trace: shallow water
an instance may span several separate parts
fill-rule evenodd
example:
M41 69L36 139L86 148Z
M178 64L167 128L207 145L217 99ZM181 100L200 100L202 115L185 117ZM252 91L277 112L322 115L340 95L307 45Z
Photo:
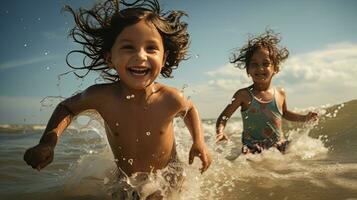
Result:
M182 191L179 195L175 195L170 199L357 199L357 100L329 108L313 108L320 113L320 119L318 123L303 126L295 124L288 124L285 133L292 142L285 156L273 148L258 155L240 155L241 146L240 137L242 126L240 119L230 119L226 130L230 138L230 142L214 144L214 120L204 120L203 125L206 141L212 154L213 162L209 170L202 175L199 172L200 163L197 157L192 167L187 164L189 150L191 143L190 135L180 118L175 123L175 131L177 147L180 159L185 162L185 180ZM24 151L38 142L42 131L23 131L19 133L0 133L0 189L1 199L110 199L108 192L110 173L114 168L114 161L108 146L103 128L99 127L101 122L84 120L85 124L73 123L72 129L68 129L61 139L55 151L55 159L53 163L40 172L27 167L22 159Z

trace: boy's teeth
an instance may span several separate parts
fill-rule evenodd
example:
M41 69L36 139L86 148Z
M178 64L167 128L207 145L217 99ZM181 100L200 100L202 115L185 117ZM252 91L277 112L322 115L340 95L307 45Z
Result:
M148 68L129 68L129 71L134 74L137 75L142 75L146 74L149 70Z

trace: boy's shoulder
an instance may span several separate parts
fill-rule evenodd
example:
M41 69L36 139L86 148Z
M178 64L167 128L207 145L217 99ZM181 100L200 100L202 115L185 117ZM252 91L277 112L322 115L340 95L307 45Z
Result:
M176 88L165 85L159 83L155 83L156 89L159 92L167 98L171 98L170 99L179 101L184 99L185 98L182 92Z
M164 102L161 102L165 104L169 107L174 110L180 110L186 107L189 103L188 99L187 99L181 91L176 88L170 87L162 84L158 84L157 91L160 92L160 99Z
M96 90L100 91L104 89L104 90L107 89L114 89L112 88L117 87L117 83L102 83L100 84L96 84L89 86L86 90L92 91L96 91Z
M115 83L104 83L102 84L95 84L90 86L85 90L82 93L82 95L88 96L95 96L106 95L111 94L111 90L112 92L117 86L117 84Z

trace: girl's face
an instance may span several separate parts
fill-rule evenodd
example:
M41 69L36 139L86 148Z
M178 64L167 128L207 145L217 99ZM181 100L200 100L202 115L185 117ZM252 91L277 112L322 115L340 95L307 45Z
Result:
M118 35L114 44L110 52L107 57L108 66L115 68L120 78L120 81L130 88L133 89L143 89L152 84L159 74L165 61L165 56L162 38L158 31L152 24L148 23L144 20L142 20L137 23L127 27Z
M270 83L273 76L277 71L269 57L269 52L267 49L263 48L259 48L254 52L247 69L247 73L251 76L254 83Z

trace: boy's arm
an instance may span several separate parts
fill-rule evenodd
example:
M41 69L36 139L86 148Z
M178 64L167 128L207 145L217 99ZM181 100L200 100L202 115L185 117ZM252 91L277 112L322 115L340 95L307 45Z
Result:
M192 164L195 156L199 157L202 162L202 168L200 168L201 173L207 170L210 165L212 161L211 157L206 147L204 140L201 124L201 120L198 112L196 108L192 103L192 102L188 100L184 97L182 93L181 93L174 89L174 98L177 104L175 105L179 105L178 110L178 116L182 116L185 124L189 131L192 137L193 143L189 155L189 164Z
M210 165L212 161L207 149L205 145L204 139L201 126L201 121L197 110L191 101L187 101L187 112L184 118L185 125L186 125L192 137L193 141L192 147L191 147L189 155L189 164L192 164L195 156L199 157L201 159L202 163L202 168L200 168L201 173L202 173L207 170Z
M242 90L239 90L234 94L230 104L229 103L219 116L216 122L216 142L223 140L227 140L228 139L227 135L224 134L223 131L226 125L227 121L238 108L242 103Z
M55 109L51 117L41 138L39 144L27 150L24 155L24 159L28 165L32 165L32 168L40 170L52 162L54 149L58 141L58 139L71 122L74 116L83 111L90 108L92 104L93 94L93 89L89 88L87 90L81 93L67 99L60 103Z

